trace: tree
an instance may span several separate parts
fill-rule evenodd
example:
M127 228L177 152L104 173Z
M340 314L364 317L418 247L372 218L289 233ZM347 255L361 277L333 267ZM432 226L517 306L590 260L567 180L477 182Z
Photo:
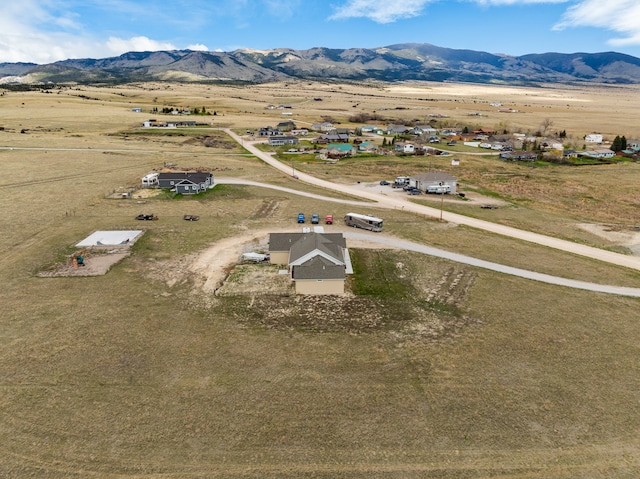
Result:
M566 138L567 134L566 135L566 130L564 130L560 132L558 136L560 137L558 138Z
M611 149L615 152L621 151L627 148L627 142L625 136L619 137L621 136L616 136L612 143Z
M383 139L382 146L385 147L383 146L387 146L387 141L386 137L384 138Z
M540 136L546 136L546 134L548 130L552 125L553 127L553 122L551 119L547 118L545 118L542 123L541 125L541 129L542 135Z
M469 133L469 129L468 126L465 126L462 131L462 133L467 134Z

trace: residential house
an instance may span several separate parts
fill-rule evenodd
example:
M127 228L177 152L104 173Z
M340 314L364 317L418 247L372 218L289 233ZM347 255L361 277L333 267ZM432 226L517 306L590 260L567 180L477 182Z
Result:
M378 147L375 143L366 141L364 141L358 145L358 151L365 152L373 152L377 151Z
M388 125L387 128L387 134L393 134L391 135L402 134L406 134L410 132L411 130L412 129L404 125Z
M360 128L360 129L362 133L369 133L381 135L384 134L384 130L376 126L372 125L366 125Z
M500 158L505 160L512 161L535 161L537 158L537 153L532 151L508 151L500 154Z
M413 127L410 132L415 135L423 135L432 136L437 135L438 131L438 130L434 128L429 125L418 125L414 127Z
M293 121L290 120L288 121L281 122L277 124L276 128L282 132L288 132L297 128Z
M327 145L327 152L326 154L328 158L337 159L342 158L348 156L352 156L354 153L354 147L347 143L335 143Z
M271 233L269 240L270 263L274 264L287 265L291 279L295 284L296 294L330 295L344 295L344 285L347 274L352 274L353 272L345 239L341 233L325 233L303 232L301 233Z
M613 158L616 153L609 149L598 149L596 150L591 150L583 152L578 153L578 156L597 159L602 159Z
M318 143L349 143L349 134L325 134L327 135L322 135L315 141Z
M603 135L601 134L597 134L593 133L595 134L589 134L585 136L585 142L588 143L594 143L601 144L603 141Z
M260 136L277 136L282 135L282 133L279 129L270 127L271 126L267 126L259 129L258 134Z
M311 129L315 131L326 132L327 132L334 129L335 128L333 124L329 122L322 122L324 123L314 124L312 125Z
M394 149L399 152L407 154L411 154L415 153L415 145L412 143L398 142L394 144Z
M191 171L187 172L181 171L174 171L170 172L160 172L158 175L158 186L163 189L169 189L181 194L195 194L200 193L214 186L214 178L212 173L200 171Z
M267 143L271 146L282 146L291 144L299 144L299 139L294 136L270 136Z
M456 194L457 190L457 178L443 172L434 171L422 174L413 175L409 177L409 185L420 189L425 192L430 190L430 187L445 186L449 186L449 194Z
M306 129L293 129L289 132L293 135L298 136L304 136L308 135L309 131Z

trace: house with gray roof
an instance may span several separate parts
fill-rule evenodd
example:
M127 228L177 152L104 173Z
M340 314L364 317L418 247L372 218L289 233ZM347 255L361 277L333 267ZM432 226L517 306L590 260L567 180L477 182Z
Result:
M287 265L291 279L295 284L296 294L306 294L325 295L344 294L344 284L347 274L353 273L344 236L340 233L325 233L304 232L300 233L271 233L269 241L270 263Z
M177 193L182 194L195 194L200 193L214 186L214 178L212 173L201 171L193 171L189 172L182 171L174 172L160 172L157 179L159 188L173 190Z

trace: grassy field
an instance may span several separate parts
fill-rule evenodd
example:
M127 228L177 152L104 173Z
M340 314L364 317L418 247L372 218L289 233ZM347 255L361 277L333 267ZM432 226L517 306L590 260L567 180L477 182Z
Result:
M359 249L353 251L355 274L345 298L304 298L289 294L203 294L188 267L198 254L215 241L263 228L293 228L298 210L343 216L352 207L263 188L224 185L196 198L107 198L113 191L136 184L144 174L167 163L211 168L217 177L238 177L295 187L299 184L226 143L218 132L185 132L185 136L140 134L135 127L150 115L131 113L131 107L204 106L218 115L204 118L216 127L251 128L275 124L281 117L264 106L291 102L301 126L331 115L347 123L354 110L411 106L393 113L418 117L436 111L463 118L497 98L519 104L528 113L510 117L535 130L543 117L552 116L557 127L578 136L595 130L634 137L627 114L637 101L633 88L535 90L526 96L520 90L463 86L453 102L454 84L410 88L298 83L251 87L145 84L106 88L86 87L27 93L9 92L0 98L0 145L14 148L0 151L0 245L1 317L0 356L0 477L335 478L636 478L640 470L640 415L636 410L640 388L638 300L547 285L402 251ZM463 156L456 172L465 191L481 191L505 201L506 207L485 211L461 201L445 204L446 209L603 247L620 247L575 226L581 222L608 223L623 227L637 224L637 163L591 167L531 167L507 164L490 157ZM397 211L372 210L385 218L385 232L471 256L566 277L638 287L638 273L567 254ZM38 278L34 274L73 250L72 245L97 229L145 229L131 256L103 276L88 278ZM300 160L295 168L338 182L374 181L421 169L453 170L446 159L424 157L351 160L332 165ZM145 212L158 214L158 222L137 222L134 216ZM199 222L183 222L183 214L199 214Z

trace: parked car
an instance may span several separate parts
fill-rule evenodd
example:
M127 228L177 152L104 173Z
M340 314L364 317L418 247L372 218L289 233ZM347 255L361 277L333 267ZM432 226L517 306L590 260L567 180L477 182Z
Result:
M385 180L381 180L379 184L383 186L391 185L390 184L390 182Z
M157 220L158 218L156 215L152 214L140 214L135 217L136 220L147 221L153 220Z
M410 195L421 195L422 193L422 191L421 190L417 188L412 188L414 189L410 189L406 192Z
M333 224L333 215L326 215L325 222L325 224Z
M311 224L319 224L319 215L314 213L311 218Z
M197 221L199 220L199 216L193 215L184 215L183 219L187 221Z
M304 213L299 213L297 218L297 222L300 223L305 223L305 217Z

